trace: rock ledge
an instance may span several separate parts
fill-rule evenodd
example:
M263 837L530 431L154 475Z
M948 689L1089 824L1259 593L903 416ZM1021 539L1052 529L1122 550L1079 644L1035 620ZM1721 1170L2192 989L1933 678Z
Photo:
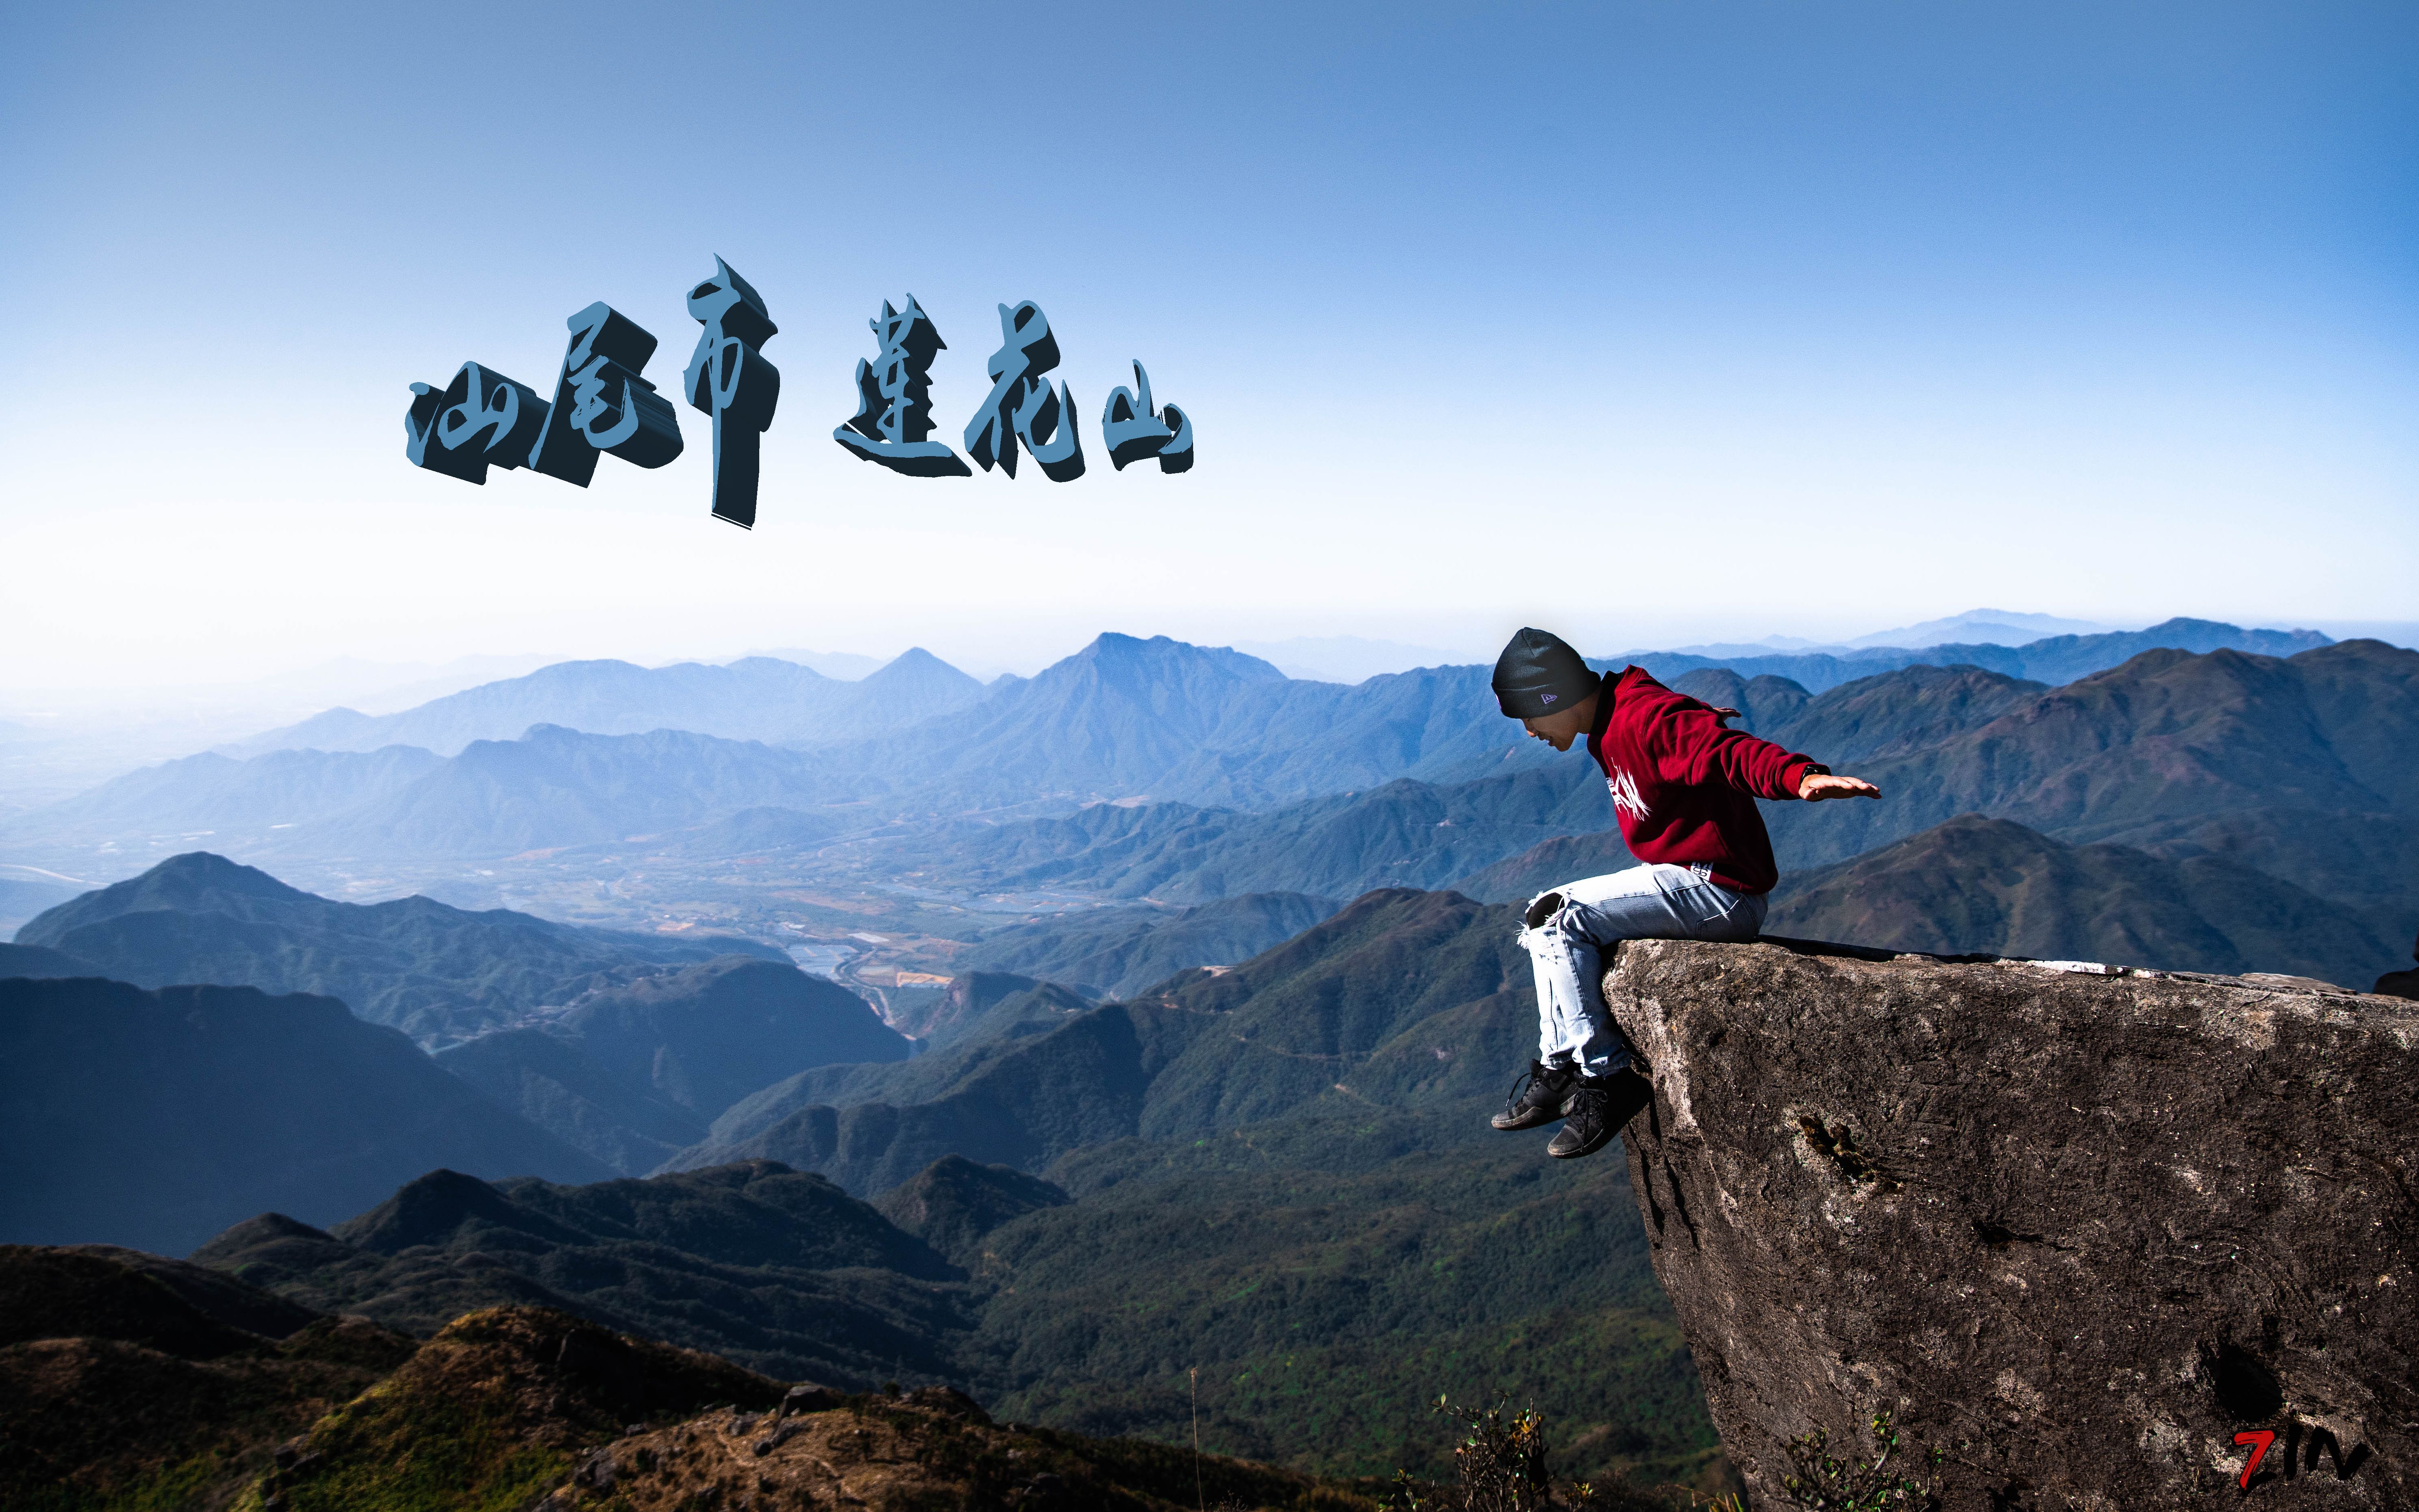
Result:
M1633 1188L1725 1442L1760 1507L1786 1507L1787 1441L1820 1427L1838 1453L1877 1409L1893 1410L1907 1443L1948 1452L1936 1478L1949 1508L2148 1508L2230 1504L2253 1446L2237 1434L2273 1434L2248 1493L2315 1508L2419 1506L2419 1005L2290 979L2204 977L2063 964L1916 956L1771 940L1746 946L1649 940L1623 945L1605 982L1613 1012L1652 1066L1657 1097L1627 1132Z

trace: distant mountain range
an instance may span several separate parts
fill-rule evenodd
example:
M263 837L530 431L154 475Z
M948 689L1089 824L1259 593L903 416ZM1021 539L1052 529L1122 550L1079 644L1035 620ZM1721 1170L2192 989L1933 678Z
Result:
M396 794L444 765L442 759L417 748L393 747L367 752L280 751L244 760L208 752L137 770L57 805L0 822L0 837L16 846L66 846L92 855L102 863L122 856L157 859L143 853L153 845L181 850L205 838L224 848L274 843L285 830L342 814Z
M47 909L81 894L84 888L49 879L13 876L0 872L0 937L10 936L28 920Z
M412 783L350 810L270 838L258 847L263 856L489 858L624 840L629 836L684 829L756 807L805 809L857 795L858 788L834 779L817 757L784 748L670 730L626 735L596 735L540 725L515 741L478 741Z
M828 744L863 737L961 709L982 697L983 685L920 649L913 649L857 681L840 681L796 663L763 656L721 666L688 662L651 670L614 660L561 662L516 678L479 686L398 713L371 717L342 707L222 750L239 759L276 750L368 751L400 744L451 756L476 741L514 740L532 725L552 724L598 734L633 734L669 729L767 743Z
M1445 671L1382 677L1355 688L1289 682L1235 654L1103 637L1091 652L971 712L964 786L1003 799L1041 781L1075 780L1095 745L1107 749L1105 776L1141 782L1151 760L1194 769L1201 780L1264 793L1287 769L1306 782L1313 752L1268 738L1257 756L1210 754L1223 732L1282 711L1262 701L1317 690L1367 702L1327 745L1347 771L1382 768L1387 729L1394 761L1446 769L1439 779L1402 778L1260 810L1169 802L1095 803L1046 817L984 824L910 807L922 799L838 805L814 801L846 788L831 768L845 752L805 753L694 735L593 736L549 729L522 741L481 743L352 816L293 828L264 854L500 856L582 841L680 857L810 856L827 873L871 885L914 872L1005 893L1052 888L1190 906L1262 892L1343 900L1379 887L1460 887L1502 901L1624 861L1606 806L1589 764L1536 746L1479 748L1501 725L1408 720L1438 715ZM2358 981L2382 968L2350 961L2367 938L2398 938L2419 908L2419 801L2401 754L2419 735L2418 653L2357 640L2278 657L2163 650L2059 687L1974 667L1900 667L1816 692L1781 677L1707 668L1674 676L1680 690L1742 710L1743 727L1882 783L1885 802L1766 808L1785 875L1831 865L1968 813L2009 819L2067 845L2113 841L2171 861L2220 856L2346 906L2358 924L2328 969ZM969 957L975 968L1071 971L1074 955ZM1161 960L1127 976L1082 968L1086 990L1134 992ZM886 759L902 788L917 753L902 747ZM1188 711L1181 720L1151 712L1161 697ZM1055 739L1043 710L1084 738ZM1131 755L1110 731L1141 730ZM31 933L25 942L88 952ZM850 841L879 827L879 846Z
M1552 836L1603 821L1602 780L1577 763L1558 768L1521 767L1505 776L1447 785L1403 779L1260 813L1174 804L1095 805L1062 817L934 830L894 846L896 865L948 866L971 884L1008 891L1057 887L1163 903L1200 903L1244 894L1286 892L1343 899L1380 887L1434 887Z
M1877 646L1840 651L1714 656L1639 651L1592 664L1607 670L1632 663L1642 666L1668 684L1686 671L1726 669L1747 678L1768 675L1789 679L1816 694L1851 680L1908 665L1973 666L2010 676L2057 685L2115 667L2147 651L2165 649L2199 653L2231 650L2279 657L2332 643L2327 636L2312 630L2247 629L2224 623L2178 618L2137 631L2058 635L2014 645L1946 642L1920 647Z
M817 1066L903 1060L912 1047L855 993L802 972L776 949L735 937L632 934L562 925L502 910L469 914L420 897L363 906L324 900L215 856L195 853L50 911L29 925L21 943L0 946L0 977L105 977L149 987L193 981L341 997L362 1019L392 1025L441 1050L437 1064L492 1103L615 1171L639 1175L706 1136L709 1124L734 1103L768 1084Z
M2055 637L2111 633L2110 625L2044 614L1983 608L1911 625L1853 638L1847 644L1856 647L1895 647L1921 649L1942 644L1988 643L2017 646Z
M470 914L418 896L367 906L334 902L289 887L261 872L205 852L165 860L140 876L49 909L20 931L18 945L46 948L140 987L196 981L339 997L359 1016L434 1043L512 1023L541 1008L566 1006L582 995L732 954L757 957L794 975L788 960L773 948L730 936L685 937L591 930L502 910Z
M1455 653L1435 647L1351 636L1296 637L1275 641L1237 640L1229 648L1271 663L1291 678L1350 685L1381 674L1410 671L1421 667L1453 665L1460 659Z
M2114 625L2038 613L1989 609L1979 609L1899 628L1870 633L1837 641L1819 641L1804 638L1774 635L1754 642L1721 642L1671 647L1674 653L1718 657L1853 653L1874 649L1925 650L1935 646L1982 644L2014 647L2059 636L2085 636L2115 633Z
M810 813L826 833L963 813L1062 810L1094 799L1166 801L1260 811L1403 779L1448 785L1543 764L1545 757L1496 713L1485 667L1432 668L1374 677L1354 687L1296 681L1241 653L1108 635L1036 677L983 688L916 653L858 684L840 684L785 663L642 670L611 663L575 663L473 690L340 733L339 746L408 739L460 752L445 760L416 745L359 751L280 751L244 761L207 755L131 774L67 803L0 822L0 849L54 866L152 860L204 832L220 851L264 858L497 858L709 825L756 807ZM2154 646L2293 651L2324 638L2178 620L2144 632L2048 640L2020 648L1973 646L1728 659L1642 653L1637 659L1668 682L1696 670L1790 678L1809 696L1901 666L1965 662L2014 678L2061 684ZM677 728L680 721L780 735L791 693L812 703L832 690L885 702L890 732L799 749ZM574 724L646 733L600 734Z
M1293 892L1345 899L1377 887L1478 887L1489 901L1508 901L1514 893L1487 881L1494 868L1537 846L1562 847L1565 838L1599 831L1612 817L1595 766L1576 754L1548 763L1547 747L1532 745L1538 755L1488 764L1509 772L1450 784L1402 780L1258 813L1172 804L1097 805L1062 817L938 829L891 844L886 854L898 868L947 869L969 884L1007 890L1056 887L1170 903L1196 903L1255 892ZM2039 685L1973 669L1912 668L1887 672L1817 695L1770 675L1746 681L1730 671L1691 671L1673 680L1678 690L1744 711L1746 724L1843 764L1921 748L1992 720L2047 689ZM1617 838L1586 864L1600 872L1629 864ZM1564 871L1518 895L1581 873Z

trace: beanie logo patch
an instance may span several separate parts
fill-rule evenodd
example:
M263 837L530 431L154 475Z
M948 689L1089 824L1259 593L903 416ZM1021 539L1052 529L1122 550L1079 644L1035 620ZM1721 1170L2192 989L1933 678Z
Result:
M1555 702L1559 695L1548 692L1540 695L1540 702L1548 704Z

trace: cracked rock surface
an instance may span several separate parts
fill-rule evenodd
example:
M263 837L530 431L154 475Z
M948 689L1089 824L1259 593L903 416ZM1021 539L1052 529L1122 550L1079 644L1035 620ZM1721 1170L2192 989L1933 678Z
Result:
M2314 1508L2419 1507L2419 1004L2285 979L2204 977L1866 951L1794 942L1624 944L1605 980L1610 1008L1652 1068L1656 1097L1624 1134L1656 1267L1684 1326L1727 1448L1760 1508L1789 1507L1790 1441L1819 1427L1835 1456L1857 1444L1876 1410L1895 1412L1908 1465L1944 1450L1933 1475L1947 1508L2156 1508L2233 1504L2258 1434L2270 1434L2248 1498Z

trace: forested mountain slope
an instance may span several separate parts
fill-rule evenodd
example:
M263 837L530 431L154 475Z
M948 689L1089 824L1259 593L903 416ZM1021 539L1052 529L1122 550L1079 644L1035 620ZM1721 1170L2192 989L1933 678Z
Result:
M1037 1172L1068 1150L1118 1137L1194 1135L1287 1115L1327 1098L1380 1102L1479 1096L1525 1060L1534 1029L1527 964L1514 945L1510 909L1489 909L1453 894L1373 891L1287 943L1225 973L1186 972L1150 996L1084 1011L1042 1035L1002 1038L899 1068L882 1100L833 1107L801 1086L795 1103L758 1096L718 1125L715 1138L674 1161L685 1168L762 1157L824 1173L855 1193L883 1191L948 1153Z
M1250 958L1334 914L1340 903L1292 892L1249 893L1187 908L1106 909L1038 920L994 933L954 964L964 967L1023 973L1068 985L1102 997L1129 997L1190 967L1230 964Z

